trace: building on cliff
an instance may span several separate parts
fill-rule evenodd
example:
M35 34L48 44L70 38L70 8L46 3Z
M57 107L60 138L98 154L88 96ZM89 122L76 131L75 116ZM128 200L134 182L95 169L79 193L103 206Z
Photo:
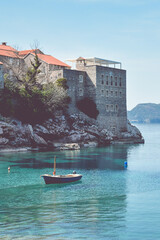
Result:
M118 135L119 133L127 131L127 122L126 99L126 71L121 69L121 63L119 62L96 58L83 58L81 57L75 60L69 60L76 63L76 70L68 69L55 70L52 75L53 79L55 80L61 77L67 79L68 87L69 85L68 93L72 100L69 109L70 113L78 113L78 110L76 106L76 102L86 97L92 99L96 104L99 113L96 120L92 122L96 122L100 128L104 129L112 130L113 134Z
M22 71L29 66L31 61L33 61L36 52L41 63L42 63L40 67L41 72L38 80L42 83L53 82L60 78L64 78L67 79L68 89L68 94L71 98L71 102L68 109L70 114L76 113L80 114L83 118L89 118L84 114L79 112L77 106L77 102L85 98L92 99L95 103L99 112L97 119L91 119L89 120L100 127L100 128L112 131L114 135L118 136L122 132L127 131L127 122L126 99L126 71L121 69L121 63L119 62L96 58L85 58L79 57L77 60L69 60L77 65L73 70L69 65L49 55L45 54L38 49L30 50L18 51L4 43L0 47L0 60L3 64L4 68L4 72L8 73L10 76L14 76L16 69L20 69Z
M38 80L42 83L50 82L48 81L51 79L51 75L54 69L61 69L70 68L70 66L63 62L49 55L44 54L41 50L37 49L26 50L22 51L18 51L12 47L8 46L6 42L2 42L0 46L0 61L3 63L4 69L3 68L4 74L9 74L10 78L14 78L13 79L17 76L23 75L24 71L25 70L29 67L31 66L31 60L32 62L35 56L35 52L37 54L39 59L41 62L40 68L41 72L39 75L39 79Z

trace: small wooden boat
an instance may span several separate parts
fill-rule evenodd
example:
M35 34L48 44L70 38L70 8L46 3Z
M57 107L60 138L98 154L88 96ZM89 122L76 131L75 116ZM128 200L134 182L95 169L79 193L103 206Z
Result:
M45 174L41 176L43 177L46 184L56 184L69 183L77 181L81 179L82 177L83 176L79 174L75 174L61 175L51 175Z
M82 177L82 175L78 174L77 175L75 171L74 170L73 174L63 175L56 175L56 156L54 159L54 170L53 175L45 174L40 177L43 177L46 184L57 184L68 183L75 182L81 179Z

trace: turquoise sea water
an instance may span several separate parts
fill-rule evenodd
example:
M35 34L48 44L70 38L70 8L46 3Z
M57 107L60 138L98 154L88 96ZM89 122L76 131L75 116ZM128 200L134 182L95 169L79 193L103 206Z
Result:
M100 148L85 149L76 151L19 153L0 153L0 239L99 239L120 240L118 239L137 240L141 239L150 240L156 240L160 239L160 125L157 124L153 125L138 125L146 141L144 145L116 145ZM74 170L83 175L82 180L76 183L61 185L45 185L43 179L39 176L45 173L51 174L53 171L54 154L57 156L57 174L65 174L70 173ZM128 161L128 169L124 168L124 161ZM8 174L8 166L11 166L11 170Z

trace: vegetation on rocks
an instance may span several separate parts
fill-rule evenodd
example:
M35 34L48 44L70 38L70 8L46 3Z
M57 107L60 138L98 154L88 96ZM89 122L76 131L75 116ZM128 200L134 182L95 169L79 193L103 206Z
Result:
M25 75L17 77L14 81L7 76L9 75L5 75L5 86L1 96L0 107L0 114L7 117L12 117L17 119L23 122L29 123L33 123L42 122L49 117L53 117L56 110L65 110L67 107L70 100L67 94L67 81L63 79L57 80L57 83L50 83L42 85L37 81L37 77L40 72L39 68L41 64L39 60L37 55L36 55L33 62L31 62L32 67L28 68L28 69Z

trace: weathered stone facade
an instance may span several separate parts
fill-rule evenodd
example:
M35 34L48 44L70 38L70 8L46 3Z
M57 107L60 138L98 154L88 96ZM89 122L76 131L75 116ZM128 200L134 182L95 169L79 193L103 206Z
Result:
M13 80L17 78L23 78L23 77L27 71L28 67L31 67L31 61L34 62L35 55L36 53L41 63L40 68L40 72L38 80L42 84L47 82L51 79L51 75L54 70L66 68L70 68L70 66L63 62L49 55L44 54L43 52L38 49L34 49L21 51L17 51L17 50L9 46L8 46L6 42L3 42L0 46L0 62L2 62L4 67L3 68L3 73L9 75L9 78Z
M99 114L95 123L101 128L110 130L116 135L120 134L119 133L127 130L127 122L126 99L126 71L121 69L108 67L94 64L88 65L77 60L76 65L77 70L72 70L67 69L57 70L52 73L52 80L54 81L62 77L67 79L67 83L69 88L68 93L72 100L69 109L70 114L79 112L76 106L76 102L81 99L87 97L91 99L96 103ZM84 114L80 115L84 118Z
M50 60L51 55L37 54L39 59L41 62L41 64L39 68L40 72L38 76L38 81L42 84L50 82L52 79L52 74L55 70L66 69L64 68L69 68L70 66L67 67L67 65L65 66L56 64L56 61L54 65ZM28 53L24 58L24 62L26 67L30 67L31 63L31 61L34 62L35 55L32 53ZM43 57L43 56L45 56L44 60Z
M68 86L68 94L71 98L71 102L68 110L70 114L79 114L80 117L89 119L87 116L79 111L76 105L77 101L81 100L86 97L92 99L96 104L99 113L96 120L90 119L91 123L92 122L100 128L110 130L117 136L121 133L127 131L127 122L126 99L126 71L116 67L116 65L121 63L96 58L90 59L79 58L75 61L76 65L76 69L71 69L70 66L49 55L46 55L39 50L38 49L34 50L17 51L4 43L0 47L0 60L4 66L4 73L8 73L11 77L22 72L31 66L31 61L34 62L35 52L41 62L38 81L43 84L49 82L53 82L60 78L66 78ZM0 69L0 81L3 82L2 74ZM115 65L111 68L110 64Z

